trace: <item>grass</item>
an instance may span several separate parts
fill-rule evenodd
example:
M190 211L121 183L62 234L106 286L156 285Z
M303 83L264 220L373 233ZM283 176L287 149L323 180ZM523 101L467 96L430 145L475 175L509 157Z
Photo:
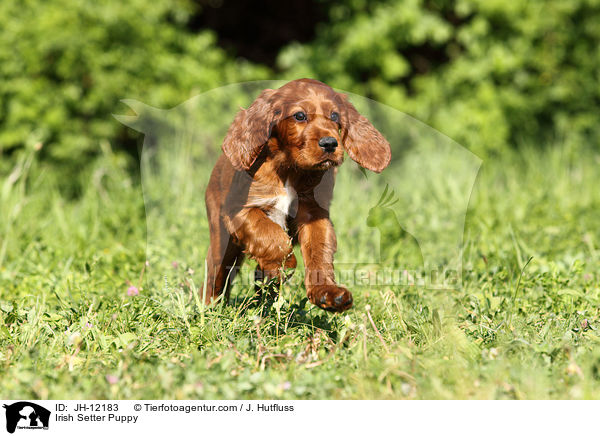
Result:
M79 194L71 200L60 195L61 175L37 161L36 150L24 156L3 180L0 205L0 390L5 398L197 398L218 399L259 398L302 399L495 399L600 398L599 276L598 177L599 153L558 147L543 152L529 149L485 161L479 173L466 216L462 256L464 270L461 286L453 290L430 290L417 286L353 287L355 307L344 315L328 314L308 304L301 284L286 284L278 301L251 306L251 286L235 283L230 304L206 308L196 295L201 283L207 224L199 215L204 205L198 192L181 194L188 209L154 211L150 201L146 217L140 180L127 171L127 162L104 144L102 154L81 177ZM355 185L347 181L360 173L350 171L338 179L333 216L340 241L340 256L360 255L365 247L363 224L352 219L362 205L344 206L356 193ZM382 249L397 256L385 261L395 266L402 253L403 239L382 240ZM420 205L410 217L435 217L435 210L426 211L427 200L412 199ZM139 295L127 296L129 286L139 287ZM145 197L151 201L151 185Z

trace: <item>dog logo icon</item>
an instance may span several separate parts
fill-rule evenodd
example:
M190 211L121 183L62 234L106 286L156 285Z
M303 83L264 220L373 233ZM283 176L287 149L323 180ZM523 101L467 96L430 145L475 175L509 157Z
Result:
M24 402L17 402L10 405L2 405L6 410L6 428L9 433L14 433L17 428L22 429L48 429L51 412L43 407L31 402Z

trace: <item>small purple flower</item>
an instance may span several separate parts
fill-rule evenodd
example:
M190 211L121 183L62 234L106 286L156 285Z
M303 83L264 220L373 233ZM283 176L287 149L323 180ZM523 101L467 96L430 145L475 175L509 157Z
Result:
M127 293L128 296L135 296L139 295L139 289L133 285L128 288Z
M85 327L89 329L93 327L93 324L89 322L86 322Z
M112 385L116 384L119 380L119 379L117 376L108 374L110 375L106 375L106 379L109 384Z
M177 261L173 261L172 263L172 267L175 269L177 269L179 265Z

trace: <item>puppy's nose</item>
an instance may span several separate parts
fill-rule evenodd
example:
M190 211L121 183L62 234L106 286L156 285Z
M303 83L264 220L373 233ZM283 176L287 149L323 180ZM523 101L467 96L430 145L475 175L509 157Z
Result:
M319 140L318 144L324 151L328 152L332 152L336 149L338 144L336 139L334 137L328 136L327 137L323 137Z

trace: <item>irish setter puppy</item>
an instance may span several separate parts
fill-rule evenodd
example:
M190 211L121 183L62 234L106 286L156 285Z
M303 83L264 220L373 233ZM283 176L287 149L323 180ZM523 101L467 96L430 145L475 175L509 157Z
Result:
M309 301L327 311L340 312L351 308L353 301L351 292L335 283L333 260L336 249L336 237L329 216L329 210L337 168L343 161L345 152L362 167L379 173L390 163L391 153L389 144L364 116L360 115L346 97L323 83L310 79L300 79L288 83L276 90L265 89L248 109L238 112L222 144L223 152L212 172L206 192L206 202L210 231L210 245L207 256L206 298L209 303L225 291L225 300L229 295L229 286L246 255L258 262L256 276L265 279L284 279L287 271L297 266L292 247L296 242L300 244L306 272L305 285Z

